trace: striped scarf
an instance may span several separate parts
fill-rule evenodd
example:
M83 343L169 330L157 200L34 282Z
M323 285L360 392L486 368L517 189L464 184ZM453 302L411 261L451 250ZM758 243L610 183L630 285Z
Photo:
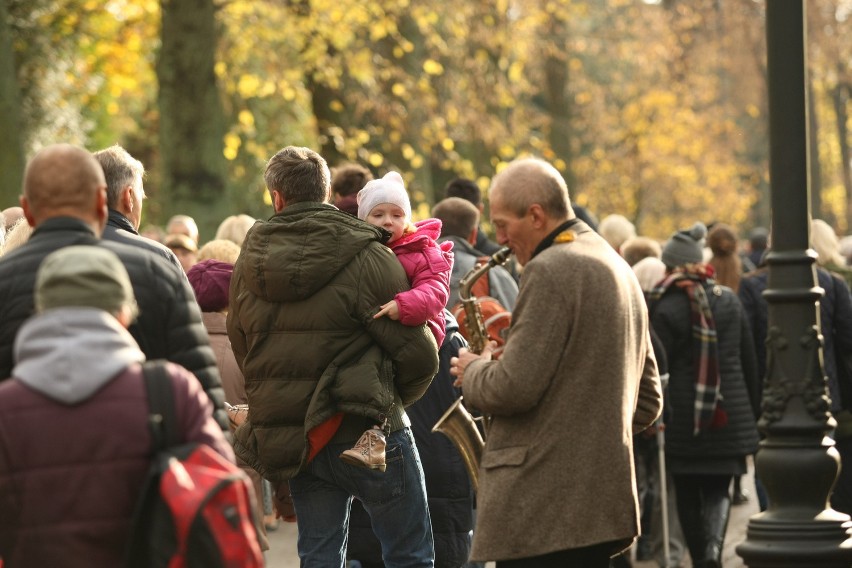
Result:
M679 267L666 277L651 293L651 301L657 301L672 286L682 289L687 295L691 309L691 323L696 374L695 381L694 420L693 436L709 428L722 426L726 421L724 414L717 406L720 397L720 380L717 333L715 327L715 323L704 286L706 282L712 278L713 270L710 266L699 264L692 264Z

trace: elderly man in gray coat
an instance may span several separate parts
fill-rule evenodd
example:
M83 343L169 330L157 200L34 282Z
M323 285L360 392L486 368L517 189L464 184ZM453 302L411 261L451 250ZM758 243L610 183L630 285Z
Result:
M647 312L642 291L630 267L608 244L573 213L563 177L548 163L535 159L516 160L493 179L490 196L491 216L500 245L509 245L524 268L507 344L500 361L492 361L488 347L479 355L462 350L451 366L468 405L492 416L480 467L477 526L474 536L472 559L497 561L498 568L565 566L608 567L610 557L629 546L640 530L631 440L634 434L649 427L661 413L662 397L656 361L651 347Z

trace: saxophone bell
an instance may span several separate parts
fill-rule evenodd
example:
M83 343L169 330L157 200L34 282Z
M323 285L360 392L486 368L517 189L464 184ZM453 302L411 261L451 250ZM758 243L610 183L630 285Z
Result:
M458 398L432 428L432 432L440 432L449 438L461 455L474 491L478 490L479 466L485 442L484 438L476 424L475 420L483 420L486 433L490 422L490 416L474 418L462 403L462 397ZM486 262L471 269L459 282L459 297L464 309L466 326L468 333L470 351L478 355L488 344L488 335L481 311L475 297L471 298L471 289L476 280L487 274L493 267L504 264L508 259L512 251L507 247L503 247Z
M478 489L479 466L485 442L475 423L475 419L462 404L462 396L453 403L432 428L432 432L440 432L449 438L459 452L461 456L475 493Z

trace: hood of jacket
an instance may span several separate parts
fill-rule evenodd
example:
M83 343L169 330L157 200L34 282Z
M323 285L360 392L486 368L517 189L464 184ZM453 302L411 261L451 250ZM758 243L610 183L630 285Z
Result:
M372 241L386 242L391 233L368 224L328 204L309 202L292 204L266 221L256 223L247 238L237 263L242 263L245 283L250 292L268 302L289 302L305 300L322 288Z
M405 235L389 245L391 249L396 250L400 248L404 248L414 250L419 250L433 241L437 241L441 233L442 223L439 219L429 218L415 223L416 231Z
M13 376L31 388L54 400L66 404L76 404L88 399L129 365L142 362L146 359L134 339L113 316L99 309L74 307L49 310L28 320L21 328L15 341L15 359L17 363L13 370Z

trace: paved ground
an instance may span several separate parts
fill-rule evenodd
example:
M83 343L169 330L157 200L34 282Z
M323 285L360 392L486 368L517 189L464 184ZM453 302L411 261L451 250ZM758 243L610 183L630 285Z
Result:
M745 539L747 525L749 517L758 512L754 490L752 471L742 479L743 489L749 492L749 502L743 505L732 507L725 544L724 561L725 568L744 568L744 562L735 554L735 547ZM271 549L267 554L267 567L272 568L298 568L299 562L296 547L297 532L295 523L285 523L281 522L277 530L269 533ZM634 568L657 568L656 562L633 562ZM688 555L680 568L693 568Z

